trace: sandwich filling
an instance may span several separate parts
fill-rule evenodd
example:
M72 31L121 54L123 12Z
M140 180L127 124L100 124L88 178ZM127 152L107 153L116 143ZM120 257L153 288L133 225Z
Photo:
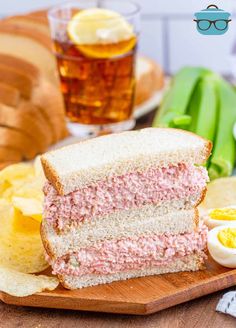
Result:
M59 195L52 185L48 181L44 187L45 198L44 205L44 218L50 222L59 229L63 229L72 223L77 222L81 222L99 217L103 217L119 210L128 210L134 208L138 208L148 204L155 205L165 201L171 200L186 199L196 194L200 196L208 181L208 177L207 170L202 167L197 167L190 164L181 163L177 165L170 165L167 167L151 168L143 172L134 172L119 176L110 176L104 181L99 181L96 183L82 188L63 196Z
M166 234L147 236L132 238L126 238L101 241L96 242L93 246L82 248L77 252L73 252L55 260L49 260L55 274L81 276L89 274L100 275L106 275L118 272L124 272L132 270L138 270L160 266L164 266L173 261L191 254L199 254L199 260L203 260L206 256L204 252L206 248L207 238L207 227L201 223L198 230L193 232L174 235L172 234Z

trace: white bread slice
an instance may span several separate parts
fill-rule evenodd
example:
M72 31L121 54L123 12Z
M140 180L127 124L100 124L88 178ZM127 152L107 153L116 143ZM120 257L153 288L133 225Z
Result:
M136 63L136 84L135 101L135 105L138 105L149 99L156 91L162 89L164 85L164 73L161 67L157 63L146 57L142 56L138 56Z
M51 50L51 42L48 37L41 33L30 29L24 28L16 28L13 26L0 24L0 53L5 54L11 55L24 60L27 59L27 61L38 67L43 74L53 83L58 84L58 78L57 74L56 61L53 54Z
M168 233L169 234L177 234L189 232L193 232L198 226L199 216L196 208L186 210L172 211L165 214L166 207L147 206L142 208L129 211L121 211L113 215L108 216L94 220L85 222L71 228L66 232L62 232L58 233L49 222L43 220L41 227L41 234L44 246L51 258L57 258L69 253L78 251L82 248L92 246L96 241L125 238L130 238L134 237ZM174 201L176 206L177 206L178 201ZM168 203L171 207L171 202Z
M97 275L93 274L80 277L69 275L60 275L59 278L60 281L65 288L72 289L76 289L91 286L110 283L114 281L125 280L132 278L168 273L188 271L195 271L204 269L203 253L198 254L193 254L177 259L173 260L170 264L152 268L148 268L141 270L123 272L119 272L114 274L102 275Z
M44 154L41 159L45 174L47 178L60 195L64 195L74 191L82 187L100 180L105 180L107 176L123 175L129 172L142 171L152 167L165 167L171 164L175 164L183 162L188 163L201 164L205 162L211 153L212 143L194 134L182 130L167 128L147 128L142 130L125 132L111 135L102 136L72 145Z

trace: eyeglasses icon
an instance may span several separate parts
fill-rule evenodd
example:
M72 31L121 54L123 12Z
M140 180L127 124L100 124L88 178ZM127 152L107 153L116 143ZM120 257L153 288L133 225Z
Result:
M227 29L228 28L228 24L231 20L232 19L226 20L222 19L216 20L198 19L194 19L195 23L196 22L199 29L199 30L204 31L205 31L209 30L212 25L213 24L215 28L219 31L223 31Z

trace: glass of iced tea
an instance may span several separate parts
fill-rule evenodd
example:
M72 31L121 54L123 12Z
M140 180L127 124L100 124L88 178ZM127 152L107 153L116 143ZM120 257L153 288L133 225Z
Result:
M60 77L61 87L64 99L69 129L73 135L96 135L132 129L135 123L132 115L134 103L135 79L135 61L139 29L139 6L133 2L124 0L79 0L59 5L51 9L48 14L52 39Z

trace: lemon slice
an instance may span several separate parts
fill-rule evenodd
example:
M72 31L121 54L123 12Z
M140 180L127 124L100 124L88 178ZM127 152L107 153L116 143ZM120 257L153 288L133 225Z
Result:
M92 9L83 10L74 15L68 25L67 30L70 40L76 45L77 49L85 55L97 58L107 58L123 54L131 50L136 45L136 38L132 26L119 14L110 10L98 8L90 8Z

